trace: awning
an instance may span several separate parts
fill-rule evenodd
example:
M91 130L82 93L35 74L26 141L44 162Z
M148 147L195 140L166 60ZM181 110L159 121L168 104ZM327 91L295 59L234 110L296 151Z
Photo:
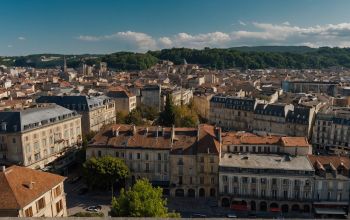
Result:
M337 215L346 215L346 213L343 209L327 208L315 208L315 213L318 214L322 214Z
M234 205L235 204L231 205L231 209L237 211L247 211L248 209L247 205L236 205L238 204Z
M281 209L279 208L270 208L270 212L281 212Z

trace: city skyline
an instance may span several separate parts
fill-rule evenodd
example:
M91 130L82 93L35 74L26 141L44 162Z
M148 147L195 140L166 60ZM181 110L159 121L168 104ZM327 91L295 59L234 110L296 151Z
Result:
M162 1L158 0L144 1L112 1L106 0L97 2L77 0L76 1L56 0L43 3L37 0L29 1L18 0L10 1L1 1L3 11L0 17L0 25L5 30L0 36L0 55L24 55L36 53L58 53L71 54L94 53L109 53L119 51L130 51L141 52L166 48L179 47L197 48L212 47L223 48L239 46L298 45L314 47L326 46L335 47L350 47L350 16L346 9L350 7L350 2L344 0L330 1L323 0L287 1L268 0L264 1L252 0L247 1L237 0L233 1L225 0L213 1L205 0L183 1Z

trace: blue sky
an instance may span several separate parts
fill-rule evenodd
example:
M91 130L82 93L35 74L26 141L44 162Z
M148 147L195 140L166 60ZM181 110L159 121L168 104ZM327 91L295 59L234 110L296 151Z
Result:
M260 45L305 45L314 47L329 46L350 47L350 0L344 0L45 0L0 0L0 7L0 55L21 55L44 52L73 54L90 53L109 53L123 50L130 51L143 51L175 47L188 47L192 48L215 47L251 46Z

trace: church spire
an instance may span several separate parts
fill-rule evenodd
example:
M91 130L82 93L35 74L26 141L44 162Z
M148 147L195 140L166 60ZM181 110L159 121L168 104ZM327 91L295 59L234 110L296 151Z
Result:
M62 71L65 72L67 72L67 66L66 62L66 58L65 55L63 59L64 59L63 67Z

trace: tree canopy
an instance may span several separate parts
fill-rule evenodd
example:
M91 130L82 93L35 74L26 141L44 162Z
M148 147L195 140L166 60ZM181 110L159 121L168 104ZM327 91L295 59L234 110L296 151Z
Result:
M177 214L173 213L168 213L167 205L167 201L162 196L162 189L159 187L156 188L151 185L147 179L141 179L136 181L134 185L126 191L122 189L119 197L117 198L114 197L112 200L111 215L115 217L181 217Z
M166 98L166 103L164 107L164 110L160 113L159 122L162 125L167 126L171 126L175 124L175 108L173 102L172 97L169 93Z
M127 166L124 161L118 158L110 156L105 156L98 158L91 158L86 161L83 165L83 174L89 187L91 188L108 189L113 186L114 183L124 180L129 174L129 170Z

